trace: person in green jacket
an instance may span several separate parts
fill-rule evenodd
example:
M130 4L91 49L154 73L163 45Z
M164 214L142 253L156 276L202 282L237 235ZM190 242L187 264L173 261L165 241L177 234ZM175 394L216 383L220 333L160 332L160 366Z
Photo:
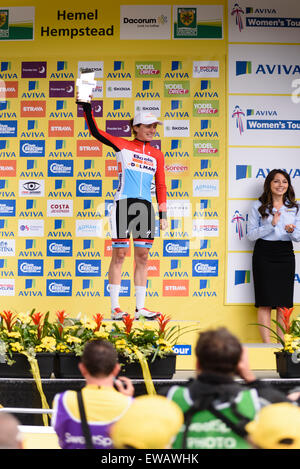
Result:
M285 395L263 382L258 380L250 369L247 354L238 339L225 328L219 328L201 333L196 344L197 378L192 380L185 386L172 386L167 393L167 397L177 403L184 413L185 421L171 446L175 449L247 449L252 448L247 439L246 424L253 420L263 405L270 403L290 401ZM243 381L235 379L237 375Z

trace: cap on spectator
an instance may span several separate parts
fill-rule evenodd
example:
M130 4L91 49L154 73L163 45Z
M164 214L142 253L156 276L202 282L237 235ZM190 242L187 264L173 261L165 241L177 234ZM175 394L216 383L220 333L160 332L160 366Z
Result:
M275 403L262 408L255 419L246 425L246 430L248 433L251 441L258 447L264 449L300 449L300 408L291 403Z
M148 395L136 397L128 410L113 426L111 430L111 437L115 448L120 449L130 448L143 449L163 449L168 447L178 432L183 423L183 413L177 404L163 396L157 395L154 396Z
M157 116L156 116L150 112L138 112L134 117L133 121L133 125L143 124L145 125L149 125L155 123L162 125L162 122L158 120Z

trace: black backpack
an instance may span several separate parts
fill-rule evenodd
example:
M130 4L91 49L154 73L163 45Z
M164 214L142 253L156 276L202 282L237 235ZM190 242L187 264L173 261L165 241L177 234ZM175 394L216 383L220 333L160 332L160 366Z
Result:
M211 385L209 389L201 390L201 386L197 391L197 394L201 394L193 401L193 405L184 413L184 422L185 428L182 441L182 448L187 450L187 438L190 424L194 414L200 411L207 410L213 414L216 417L222 421L236 434L245 439L248 434L245 428L246 424L251 420L239 412L235 400L235 396L228 390L224 390L223 386L215 386ZM222 401L226 401L230 403L230 409L238 419L237 424L232 421L216 408L213 403L217 399L221 399Z

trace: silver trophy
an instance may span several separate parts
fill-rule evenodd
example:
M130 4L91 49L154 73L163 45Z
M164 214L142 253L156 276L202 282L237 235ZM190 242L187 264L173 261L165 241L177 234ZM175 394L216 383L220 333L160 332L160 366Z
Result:
M76 82L77 90L77 97L76 102L81 103L90 103L91 101L92 93L96 86L95 73L94 71L87 69L88 70L83 70L82 69L80 78L77 78Z

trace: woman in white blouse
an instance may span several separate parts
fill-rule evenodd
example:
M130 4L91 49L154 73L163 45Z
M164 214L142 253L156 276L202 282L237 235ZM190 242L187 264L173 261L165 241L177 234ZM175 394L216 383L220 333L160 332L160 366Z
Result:
M300 241L300 213L298 204L295 199L295 195L288 172L278 169L273 169L268 175L265 180L263 193L257 201L253 203L249 216L248 231L248 239L255 242L252 261L255 297L255 305L258 309L258 322L270 328L271 320L271 309L277 309L277 321L281 323L280 308L285 307L289 308L293 307L295 267L295 259L292 241ZM260 332L263 342L270 342L270 331L265 327L260 327ZM279 327L277 333L282 337L282 332Z

